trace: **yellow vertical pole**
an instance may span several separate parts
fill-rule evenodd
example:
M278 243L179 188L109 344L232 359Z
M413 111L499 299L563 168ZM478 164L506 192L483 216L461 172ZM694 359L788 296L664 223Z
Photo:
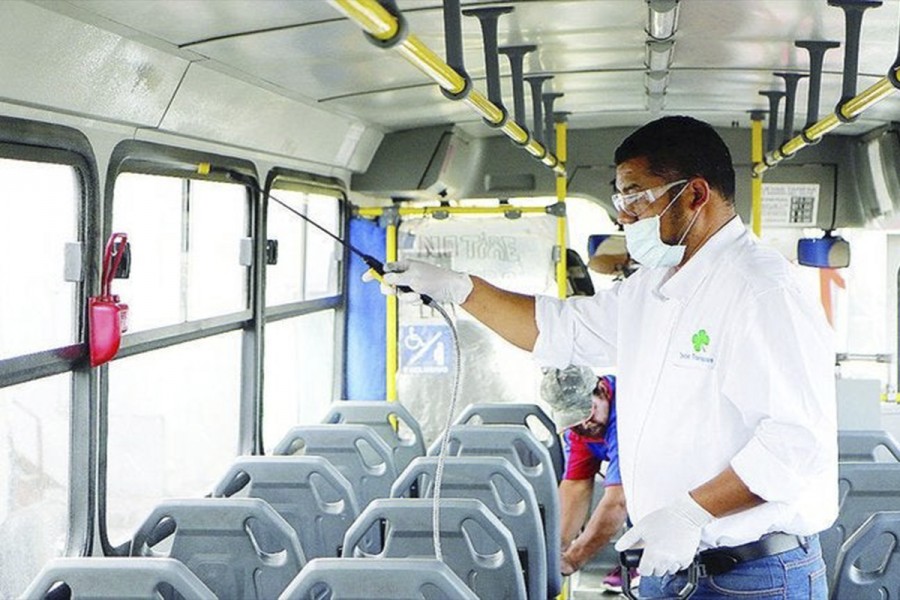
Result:
M754 234L760 237L761 231L762 193L762 174L752 173L751 186L751 227ZM751 115L751 162L755 165L761 163L763 159L763 123L762 125L763 113L760 111L754 111Z
M556 266L556 276L559 298L565 298L567 294L567 270L566 251L567 247L566 232L567 227L565 213L557 217L557 245L560 250L559 259ZM567 157L567 124L563 116L555 121L556 145L557 157L564 168ZM556 190L557 202L564 206L566 198L567 178L564 170L556 175Z
M396 296L388 295L386 299L386 400L391 403L397 400L396 378L398 367L398 306ZM387 219L386 232L386 262L392 262L397 260L397 217Z

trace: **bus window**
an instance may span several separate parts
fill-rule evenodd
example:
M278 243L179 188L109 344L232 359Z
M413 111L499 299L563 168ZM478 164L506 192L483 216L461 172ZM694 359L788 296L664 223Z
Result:
M76 287L64 279L64 244L77 241L78 209L81 192L72 166L0 158L0 252L6 259L0 262L0 278L5 289L0 296L0 359L68 345L77 342L76 315Z
M234 458L237 449L241 378L241 333L236 331L116 360L109 365L109 416L107 456L107 537L114 546L129 538L154 506L164 497L201 497L209 492Z
M341 248L334 240L274 200L269 200L267 214L267 238L278 240L278 263L266 267L266 306L279 308L276 312L282 317L277 320L268 319L265 336L263 438L266 452L270 451L293 425L318 423L325 414L334 398L335 372L335 343L336 311L326 306L309 313L309 301L332 297L334 304L338 303ZM337 236L341 236L340 198L334 194L309 192L288 178L277 178L270 194Z
M129 305L129 331L134 332L214 316L237 312L247 308L247 271L239 262L241 239L248 237L249 205L246 188L242 185L141 174L125 173L116 179L112 229L128 233L132 251L132 271L129 279L115 282L115 289Z
M339 261L342 255L341 249L335 241L276 202L270 201L268 206L267 227L267 238L278 240L278 263L267 267L266 298L267 306L271 306L336 295L339 290ZM334 196L278 188L277 180L272 195L339 237L341 233L340 222L339 199Z
M0 389L0 482L4 483L0 491L0 598L17 598L46 561L62 554L65 549L68 519L69 473L69 423L71 396L71 378L68 373Z
M892 287L896 285L896 279L888 269L888 254L889 240L895 236L884 230L867 230L847 229L840 232L850 243L852 250L851 262L848 268L835 270L825 270L820 274L823 299L823 305L829 304L836 335L836 351L840 354L855 355L863 360L841 361L838 376L846 378L878 379L883 391L888 391L894 379L891 361L877 362L876 357L895 354L896 326L888 316L896 311L890 309L886 299L892 296Z
M268 454L293 425L318 423L327 412L333 399L335 310L331 309L270 323L266 326L264 370L265 392L265 408L263 412L263 437Z
M310 227L306 239L306 252L307 260L305 276L306 299L312 299L336 294L338 290L338 263L342 254L340 246L332 239L317 229ZM338 198L314 194L308 194L308 216L328 231L340 236L340 219Z
M589 262L591 257L588 253L588 237L593 234L610 234L618 232L618 228L607 212L599 203L583 198L571 197L566 199L566 207L568 238L567 246L578 252L585 264ZM602 274L589 270L595 290L608 289L614 284L614 277Z

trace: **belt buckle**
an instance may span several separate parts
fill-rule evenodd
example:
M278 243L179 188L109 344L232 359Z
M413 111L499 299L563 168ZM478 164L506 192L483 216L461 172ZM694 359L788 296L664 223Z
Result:
M693 566L695 566L697 573L698 578L706 578L709 574L707 571L706 566L698 557Z

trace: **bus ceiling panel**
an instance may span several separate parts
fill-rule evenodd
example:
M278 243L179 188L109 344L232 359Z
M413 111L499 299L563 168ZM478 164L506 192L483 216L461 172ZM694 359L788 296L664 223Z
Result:
M327 2L316 0L271 0L261 1L249 0L133 0L69 0L69 2L84 11L115 22L139 32L153 36L177 46L189 45L205 40L285 27L300 27L329 20L339 20L340 16Z
M32 4L4 1L0 24L0 97L17 103L59 109L72 114L152 127L159 122L188 64L185 60L135 42L124 39L118 35L83 22Z
M350 28L348 23L329 22L315 27L267 32L256 35L216 40L195 46L195 50L218 62L283 88L319 101L401 88L435 88L434 84L397 54L380 51L365 41L357 28ZM643 70L644 46L641 40L616 45L602 36L591 33L578 33L566 38L556 35L534 55L533 61L541 61L525 72L552 72L558 75L569 73L601 73L605 71ZM475 80L477 89L485 89L483 52L480 46L467 47L465 54L467 71ZM501 63L501 75L507 88L504 92L505 104L512 104L508 65L505 59ZM439 39L428 45L433 48L443 47L443 41ZM548 91L556 85L554 81L547 84Z
M774 70L808 70L808 52L793 45L795 40L832 40L844 43L844 12L837 7L829 6L826 0L746 0L725 2L718 0L692 0L680 3L679 29L675 54L675 66L709 66L727 68L753 67ZM897 27L900 0L883 0L883 6L868 11L863 20L860 51L860 72L883 76L897 51ZM844 52L842 48L825 53L824 71L842 72Z
M483 125L483 121L462 103L448 102L434 84L416 87L373 91L367 94L329 99L324 105L346 113L354 114L367 121L377 123L387 130L394 130L449 123L481 122L481 131L471 132L477 137L496 134L494 130ZM637 71L610 71L560 74L555 79L561 83L557 89L566 89L566 96L557 102L556 109L572 112L572 117L577 118L584 109L592 112L637 111L645 109L644 73ZM511 104L511 89L508 83L502 87ZM529 110L527 121L524 125L529 129L534 125ZM484 84L476 81L476 87Z
M248 84L201 65L194 64L188 72L160 126L161 130L251 149L256 149L325 165L358 169L368 164L375 145L367 142L366 129L359 121L341 116L314 106L292 100L280 94Z
M184 101L188 98L233 124L236 114L254 123L261 113L253 100L275 109L282 121L298 114L306 119L318 106L332 112L319 123L276 125L277 118L262 117L261 131L246 135L215 131L216 138L238 138L250 147L261 148L256 138L275 136L277 153L293 153L291 137L310 128L316 134L342 115L385 131L449 123L464 125L480 121L467 107L445 100L436 85L398 54L373 47L355 24L324 0L193 0L72 0L68 2L8 3L3 15L28 12L35 21L48 14L51 28L62 22L92 30L95 36L115 41L118 61L95 73L81 63L104 58L102 48L76 49L53 40L90 40L82 31L53 30L37 59L43 57L52 77L22 78L20 69L34 61L34 40L16 39L16 32L43 26L18 27L16 19L4 18L0 31L0 49L5 51L0 70L0 96L35 104L48 104L60 96L66 108L142 124L155 123L185 67L184 56L207 57L209 68L258 88L254 94L238 85L197 86L177 96L162 126L192 135L207 135L211 116L192 113ZM746 123L746 110L767 108L759 90L784 88L774 71L807 71L809 57L793 41L830 39L844 42L844 12L822 0L695 0L681 1L665 99L650 103L645 85L648 8L646 2L635 0L509 0L515 11L499 18L498 44L535 44L538 49L525 55L524 74L545 73L553 75L543 91L566 94L555 107L570 112L570 127L637 125L658 114L692 110L718 115L715 124ZM899 0L884 0L883 6L869 12L863 21L859 89L885 74L896 53ZM397 0L411 31L440 57L445 53L442 0ZM462 17L462 41L465 65L479 91L486 91L482 34L477 18ZM821 112L830 112L840 96L844 49L826 53ZM500 56L501 85L504 105L512 106L509 62ZM72 72L75 80L61 92L42 88L43 81L69 81L59 74ZM317 147L308 158L333 164L337 149ZM795 123L803 124L807 81L800 82ZM208 96L234 91L250 105ZM463 8L498 4L493 0L462 0ZM169 54L141 62L140 53L157 53L168 48ZM280 95L306 105L296 108L273 99ZM190 88L198 76L194 65L184 81ZM135 103L131 88L148 95ZM857 133L861 128L855 126L840 133ZM123 41L119 34L145 43ZM487 127L478 136L494 135Z
M280 30L245 36L214 40L194 46L194 50L200 52L217 62L315 101L331 97L357 93L361 90L427 85L434 87L422 74L396 53L382 51L367 42L358 27L348 22L332 21L309 27Z

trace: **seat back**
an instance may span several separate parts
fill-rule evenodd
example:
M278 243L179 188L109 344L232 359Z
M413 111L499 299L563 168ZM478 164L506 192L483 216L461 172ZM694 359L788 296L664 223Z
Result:
M555 596L558 590L549 589L547 574L547 559L546 544L538 505L532 486L503 457L449 457L445 460L441 490L441 498L469 498L480 500L509 530L515 542L520 561L524 569L526 586L529 599L544 600L549 596ZM434 480L438 457L424 457L417 459L400 475L392 488L392 497L410 497L411 490L416 489L421 497L426 498L434 496Z
M564 474L564 455L560 437L556 432L556 426L540 406L532 403L475 403L466 407L454 422L461 425L474 424L495 425L507 424L512 425L526 425L547 448L550 455L557 481L561 481ZM546 430L549 435L544 436L538 435L530 425L531 418L536 419Z
M169 558L57 558L47 563L25 591L22 597L31 600L48 600L61 597L74 598L81 600L156 600L160 598L173 598L176 594L185 600L215 600L216 596L182 562Z
M875 512L893 510L900 508L900 464L896 463L839 463L839 483L840 503L839 514L833 526L820 534L823 557L831 579L834 577L837 554L842 544Z
M338 559L317 559L310 562L283 593L278 600L353 600L363 598L367 600L406 600L410 599L445 600L478 600L478 598L446 564L435 559L413 558L360 558L342 558Z
M295 532L287 522L264 501L257 498L204 498L166 500L156 507L140 527L132 540L131 556L168 557L181 561L219 598L256 600L277 597L297 574L306 561Z
M425 447L423 435L418 422L403 405L397 402L373 401L341 401L333 404L329 412L323 419L323 423L343 423L369 425L386 442L393 452L395 467L398 473L403 471L413 459L425 455Z
M547 566L549 585L556 590L561 589L562 579L560 573L560 526L559 499L556 479L548 451L524 425L493 425L487 426L455 425L450 427L448 454L452 456L492 456L506 458L516 470L520 472L531 485L537 499L544 528L548 559ZM436 456L440 449L440 438L429 449L428 455Z
M889 454L896 461L900 461L900 446L890 433L880 430L847 430L838 432L839 462L877 462L879 453ZM880 447L884 451L878 451Z
M384 440L368 425L334 424L323 425L298 426L291 429L274 449L274 455L311 455L320 456L329 460L348 481L356 492L360 508L364 508L372 499L389 497L390 488L397 475L391 449Z
M900 537L900 511L873 513L847 540L842 546L838 556L831 598L836 600L864 598L894 598L900 595L900 546L897 542Z
M289 523L297 534L302 549L307 560L322 557L338 557L346 530L359 514L357 497L346 478L326 459L319 456L243 456L235 461L213 492L213 497L230 497L238 494L264 500Z
M442 499L440 513L440 535L443 560L458 577L480 598L495 600L524 600L526 596L525 585L513 538L510 532L480 501L471 499ZM433 501L426 499L391 499L373 500L347 532L344 545L344 556L362 558L373 556L360 547L359 543L374 529L383 530L383 544L375 558L435 557L432 533Z

